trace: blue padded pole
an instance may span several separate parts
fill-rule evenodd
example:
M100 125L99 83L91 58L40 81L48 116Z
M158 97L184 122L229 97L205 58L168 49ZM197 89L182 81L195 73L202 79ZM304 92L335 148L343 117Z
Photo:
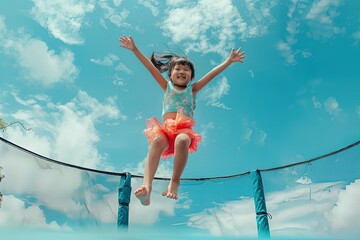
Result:
M130 173L126 173L126 174L121 176L120 182L118 190L118 205L119 203L118 210L118 218L117 225L118 229L124 228L126 229L128 228L129 212L129 207L131 192L131 175Z
M265 197L264 192L262 178L260 173L259 170L256 170L251 172L252 179L253 185L254 199L256 214L257 228L258 232L258 236L261 240L262 239L270 238L270 234L268 220L268 215L266 207Z

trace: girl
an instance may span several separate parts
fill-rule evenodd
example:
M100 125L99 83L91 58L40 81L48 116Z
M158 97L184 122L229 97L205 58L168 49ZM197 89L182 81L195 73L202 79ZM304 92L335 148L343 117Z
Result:
M195 95L214 78L234 62L243 62L245 55L240 48L236 51L232 49L228 58L196 82L192 82L195 73L193 63L187 58L169 55L163 56L162 59L157 59L153 54L149 60L136 46L132 36L128 37L124 35L119 38L121 47L131 50L138 59L148 70L164 92L162 119L163 125L154 117L147 121L147 127L144 132L149 141L149 148L144 171L143 185L134 192L135 196L139 199L142 204L146 206L150 204L150 196L152 188L152 184L159 162L161 156L165 159L170 156L174 155L173 173L167 189L161 194L166 197L177 200L181 175L185 167L188 157L188 153L196 151L199 142L201 142L201 136L191 128L196 124L192 118L195 107ZM162 73L167 70L170 81L166 80ZM164 58L169 60L164 63Z

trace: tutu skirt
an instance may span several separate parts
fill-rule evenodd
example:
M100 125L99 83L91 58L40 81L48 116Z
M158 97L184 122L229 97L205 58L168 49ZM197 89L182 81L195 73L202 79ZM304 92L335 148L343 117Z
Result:
M195 121L189 117L185 115L180 111L177 115L175 119L169 119L165 120L163 124L158 121L155 117L148 119L146 123L146 128L144 131L150 145L154 139L160 134L164 134L168 139L169 144L169 148L161 154L163 160L170 157L174 154L174 145L176 137L181 133L187 134L191 140L189 148L190 153L197 151L198 145L201 141L202 138L200 134L193 130L192 128L195 124Z

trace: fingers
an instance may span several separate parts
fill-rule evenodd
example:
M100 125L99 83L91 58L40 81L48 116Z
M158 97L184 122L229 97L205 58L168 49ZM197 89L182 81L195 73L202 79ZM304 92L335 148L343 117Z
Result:
M129 38L127 36L123 35L124 36L120 36L119 40L122 42L125 42L129 40Z
M241 48L238 48L235 52L234 48L232 48L231 53L231 55L235 55L233 54L241 56L244 55L245 52L241 52Z
M233 47L231 52L236 54L237 55L242 55L246 52L241 52L241 48L238 48L235 53L234 49Z
M235 51L235 49L233 48L231 49L230 58L232 62L239 62L243 63L243 59L245 58L245 52L241 51L243 49L239 48Z
M131 46L134 45L134 42L131 35L128 36L124 35L122 36L121 37L120 35L119 40L121 43L119 46L124 48L131 49Z

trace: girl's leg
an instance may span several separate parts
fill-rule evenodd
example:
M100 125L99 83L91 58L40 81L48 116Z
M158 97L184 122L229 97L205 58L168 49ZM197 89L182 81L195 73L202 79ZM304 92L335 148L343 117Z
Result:
M164 134L160 134L160 135L156 137L150 145L149 148L148 154L146 158L144 173L143 185L134 192L136 197L139 198L140 202L144 205L146 206L150 204L150 196L152 188L152 183L157 169L159 164L160 157L162 152L168 148L169 144L167 138Z
M187 134L181 133L176 137L175 142L174 164L173 165L173 174L167 189L163 194L163 196L174 199L178 199L178 188L180 184L180 179L183 171L186 165L188 157L188 149L191 142L191 140Z

